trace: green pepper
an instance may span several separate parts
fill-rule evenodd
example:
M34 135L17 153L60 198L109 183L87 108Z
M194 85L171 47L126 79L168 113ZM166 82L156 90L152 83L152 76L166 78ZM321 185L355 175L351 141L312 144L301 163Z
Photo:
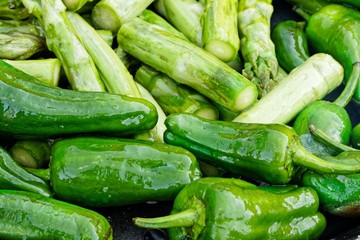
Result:
M178 114L171 114L166 118L165 123L167 129L164 134L164 141L169 144L180 146L190 151L200 160L207 162L212 165L243 176L264 181L273 184L284 184L289 182L292 178L298 165L314 170L322 172L343 174L348 173L355 173L360 171L360 158L350 163L343 163L334 161L330 162L320 158L312 154L301 145L300 138L292 128L283 124L265 124L249 123L229 122L217 120L209 120L189 114L182 113Z
M52 157L50 163L50 183L58 199L84 206L99 207L117 206L154 201L168 201L173 200L179 191L187 184L201 177L201 173L198 163L193 155L188 151L182 148L161 143L128 139L96 137L78 137L63 139L55 142L52 149Z
M360 149L360 123L357 123L353 128L351 134L351 143L354 148Z
M360 216L360 173L352 174L324 174L304 169L300 169L297 173L295 179L296 183L305 186L311 187L319 194L320 207L326 212L343 217L356 217ZM310 126L310 131L316 139L334 149L339 154L334 157L326 156L323 157L329 161L333 161L334 158L338 161L339 160L346 162L353 161L359 154L359 150L353 148L347 145L342 144L334 140L327 134L319 129L316 129L314 126Z
M51 197L52 193L49 186L47 182L36 176L28 172L17 163L13 158L7 151L7 150L0 146L0 189L6 189L21 190L25 191L34 192L47 197Z
M289 72L298 66L304 63L310 56L308 48L307 38L304 31L306 23L305 21L300 22L293 20L280 21L272 30L271 33L271 38L275 46L275 50L278 61L280 65L285 71Z
M360 8L360 1L356 0L325 0L328 2L333 3L337 3L345 5L350 6L357 8Z
M325 211L337 216L346 217L356 217L360 216L360 174L325 174L316 172L309 170L304 170L299 172L297 177L298 181L297 183L301 185L313 188L318 194L320 203L320 207Z
M307 187L285 186L263 186L259 187L242 180L233 178L216 178L206 177L189 184L180 192L176 198L170 215L156 218L134 218L134 224L140 227L151 228L168 228L169 240L188 239L198 240L219 239L316 239L324 231L326 224L325 217L318 211L319 203L318 196L314 190Z
M313 126L327 134L334 140L347 145L350 141L350 137L352 128L352 124L349 115L345 109L333 103L323 100L319 100L309 105L302 110L295 119L293 126L294 129L300 137L302 145L308 150L314 154L319 155L335 155L336 153L330 146L317 140L309 130L309 126Z
M112 227L105 217L91 210L87 209L71 204L54 199L42 196L38 194L29 192L12 190L0 190L0 238L4 240L9 239L36 239L40 240L59 239L71 239L92 240L96 239L111 240L113 239Z

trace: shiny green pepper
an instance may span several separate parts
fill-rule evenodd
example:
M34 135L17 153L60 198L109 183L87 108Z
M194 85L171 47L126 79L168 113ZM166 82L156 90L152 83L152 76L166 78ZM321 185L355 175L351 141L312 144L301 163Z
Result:
M304 21L300 22L293 20L288 20L277 23L271 32L271 38L275 46L275 50L278 61L280 65L285 71L289 72L295 68L302 64L310 57L307 40L304 29L306 24Z
M198 159L217 167L222 168L233 173L275 184L284 184L289 182L292 178L298 165L317 171L331 173L354 173L360 171L360 159L349 164L345 164L340 161L329 162L312 154L301 145L300 138L292 128L283 124L264 124L248 123L230 122L215 120L209 120L189 114L181 113L183 114L172 114L167 117L165 121L167 128L164 134L164 141L169 144L180 146L192 152Z
M324 174L308 170L299 171L298 176L298 182L301 186L305 186L313 188L318 194L320 203L320 207L325 211L337 216L346 217L356 217L360 216L360 174L349 174L345 175L341 174Z
M0 189L20 190L32 192L37 193L46 197L51 197L52 193L49 186L47 182L40 178L32 174L27 171L14 160L12 156L8 153L6 149L0 147Z
M360 149L360 123L357 123L353 128L351 134L351 143L354 148L359 149Z
M336 153L330 146L319 141L312 135L308 126L312 125L329 135L334 140L347 145L350 141L350 137L352 128L352 124L349 115L345 109L327 101L321 100L308 105L295 119L293 126L294 129L300 137L302 145L308 150L314 154L319 155L336 155Z
M87 209L51 198L45 197L35 193L13 190L0 190L0 239L4 240L17 239L35 239L40 240L61 239L84 240L113 240L112 227L105 217L91 210Z
M186 186L177 196L174 202L171 215L157 218L135 218L134 222L136 226L147 228L168 228L169 240L183 240L190 239L195 240L224 239L228 240L249 239L317 239L324 230L326 225L325 217L318 211L319 203L318 197L315 191L309 187L283 186L265 186L259 187L242 180L233 178L214 178L206 177L193 182Z
M153 201L168 201L173 200L180 190L187 184L201 177L199 165L193 154L182 148L161 143L128 139L97 137L77 137L59 140L55 142L52 149L52 157L50 163L50 183L57 198L83 206L98 207L118 206Z

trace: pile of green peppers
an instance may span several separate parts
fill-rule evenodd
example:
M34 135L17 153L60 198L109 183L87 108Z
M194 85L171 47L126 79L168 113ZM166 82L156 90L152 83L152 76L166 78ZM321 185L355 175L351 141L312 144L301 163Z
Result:
M154 128L159 118L155 105L143 99L104 92L82 92L47 85L0 59L0 153L0 239L115 239L112 222L100 213L101 209L122 207L151 202L172 202L172 210L165 216L148 217L140 216L134 218L132 224L144 229L165 229L169 240L292 239L319 239L327 228L327 214L346 218L360 219L360 121L355 123L348 112L349 102L359 109L360 97L360 1L344 0L287 0L303 20L285 19L271 29L271 38L274 44L279 65L288 73L302 64L313 54L323 52L332 55L344 68L344 86L334 100L323 99L310 104L289 124L275 124L241 123L218 119L211 119L184 112L168 114L164 123L166 127L162 143L133 137ZM18 6L18 20L28 17L29 13L19 1L14 1ZM0 9L4 16L11 13Z

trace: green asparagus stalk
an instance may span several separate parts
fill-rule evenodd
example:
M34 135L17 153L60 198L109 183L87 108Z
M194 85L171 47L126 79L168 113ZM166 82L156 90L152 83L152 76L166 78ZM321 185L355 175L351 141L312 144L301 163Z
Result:
M79 14L72 12L67 12L69 19L75 30L76 34L80 40L94 60L97 67L101 73L106 86L109 92L134 97L143 98L149 101L149 97L142 95L146 93L141 93L138 86L130 73L112 48L106 44L104 40L97 34L95 29L84 20ZM159 105L157 108L159 117L157 124L148 134L148 140L157 141L163 141L163 131L165 130L165 126L160 116L165 115L165 114ZM140 138L144 139L143 134Z
M66 8L61 0L41 0L42 7L43 27L44 27L46 38L48 48L55 54L60 61L65 72L72 89L80 91L105 91L105 87L93 60L74 33L74 31L71 27L71 24L66 14Z
M61 64L59 60L56 58L48 58L46 59L11 60L4 60L4 61L13 66L28 74L33 76L45 83L48 84L55 86L58 86L60 77Z
M146 9L138 16L143 20L149 22L149 23L157 25L172 34L184 39L187 39L185 35L181 32L178 30L166 20L152 10Z
M102 29L98 29L97 31L96 29L97 34L111 47L112 47L114 38L112 32L109 30Z
M67 10L72 11L77 11L83 7L86 3L94 1L92 0L62 0L67 9Z
M167 18L167 16L165 6L164 4L165 0L155 0L152 5L156 12L163 17Z
M45 39L42 29L38 26L28 21L16 20L0 20L0 58L7 59L27 59L34 55L34 54L42 52L46 50L46 46Z
M144 88L141 84L137 83L136 84L137 86L143 99L144 99L150 102L156 107L158 114L158 119L157 123L155 127L149 131L135 135L134 138L137 139L150 141L157 142L164 142L163 137L166 127L164 123L166 118L166 114L162 108L146 88Z
M13 156L14 160L18 162L21 166L31 168L38 168L47 167L50 160L51 152L51 146L50 141L46 140L19 140L9 149L9 153Z
M141 14L154 0L130 0L132 1L126 0L100 0L94 7L92 11L92 19L95 27L101 29L106 29L111 30L114 34L118 31L121 25L125 22Z
M31 15L36 17L42 25L42 13L41 4L41 0L22 0L22 3Z
M277 83L277 77L279 65L276 57L275 48L270 36L270 21L274 8L273 10L272 0L244 0L239 1L238 20L238 25L241 42L240 46L242 55L244 59L244 69L243 74L249 79L257 85L259 92L259 96L260 98L266 95Z
M164 0L163 3L166 13L165 18L176 28L181 32L193 43L203 48L202 34L203 30L201 22L201 17L204 11L204 7L201 3L194 0Z
M257 90L255 85L239 73L217 58L203 49L188 41L175 36L159 28L158 25L151 24L139 18L135 18L122 25L118 33L117 38L120 46L127 52L144 63L167 75L179 83L189 86L205 96L231 110L240 111L253 104L257 98Z
M147 89L157 102L162 108L166 114L177 113L185 112L190 113L209 119L218 119L218 111L214 106L210 104L208 100L200 94L185 85L179 84L170 78L166 75L157 71L151 67L144 65L137 70L135 76L135 80L140 83L143 87Z
M323 98L340 85L343 81L344 73L343 67L331 56L327 54L319 53L313 55L304 63L290 72L288 76L281 80L277 86L268 94L255 103L251 107L240 113L237 117L233 119L234 122L257 123L274 123L287 124L308 105L315 101Z
M238 0L205 0L205 10L202 16L202 25L203 29L202 38L204 45L204 49L208 51L221 60L225 62L229 62L235 59L238 54L240 47L240 42L238 30L238 21L237 17L238 9Z
M137 70L141 65L141 62L129 54L124 51L121 47L122 46L118 46L118 47L114 49L114 51L118 57L130 73L132 75L134 75Z
M141 95L132 76L113 50L98 34L95 29L84 20L79 14L72 12L66 12L69 20L69 24L73 26L75 34L91 56L100 72L107 89L109 92L134 97L141 97Z
M28 18L30 15L30 14L26 8L24 6L21 1L22 0L0 0L0 19L7 19L20 20Z

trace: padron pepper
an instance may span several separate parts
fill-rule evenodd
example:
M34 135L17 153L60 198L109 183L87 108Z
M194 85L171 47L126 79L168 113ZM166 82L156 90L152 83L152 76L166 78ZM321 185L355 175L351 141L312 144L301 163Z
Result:
M320 173L301 168L297 173L295 179L296 183L302 186L312 187L318 194L321 208L325 211L337 216L346 217L356 217L360 216L360 173L350 174L330 174ZM323 157L332 162L334 158L346 162L352 161L359 156L360 151L349 146L340 143L334 140L328 135L319 129L317 129L312 125L310 130L316 139L336 150L338 154L334 157L329 156Z
M49 186L47 182L40 178L32 174L27 171L13 159L13 158L7 151L7 150L0 146L0 189L20 190L32 192L37 193L46 197L51 197L52 193Z
M306 187L298 187L294 185L282 186L257 186L240 179L230 178L224 178L206 177L193 182L188 185L177 195L170 215L156 218L134 218L135 225L146 228L168 228L169 240L181 240L190 239L195 240L222 239L226 240L251 239L317 239L324 230L326 225L325 217L318 211L319 203L318 196L313 189Z
M12 190L0 190L0 239L4 240L17 239L35 239L39 240L62 239L70 239L93 240L97 239L108 240L112 240L113 236L112 227L106 218L95 211L83 208L66 202L60 201L56 199L45 197L39 194L24 191Z
M233 173L274 184L284 184L289 182L292 178L298 165L316 171L330 173L346 174L360 172L360 158L350 164L335 161L329 162L312 154L302 146L299 137L291 127L283 124L266 124L248 123L230 122L215 120L209 120L189 114L182 113L178 114L172 114L167 117L165 121L167 128L164 134L164 141L169 144L180 146L192 152L198 159L217 167L222 168Z
M55 142L52 149L52 157L50 161L50 182L53 190L58 199L83 206L94 207L102 207L117 206L154 201L171 201L185 185L201 177L199 165L193 154L182 148L162 143L129 139L84 136L80 137L62 139Z
M310 56L308 47L307 38L304 30L306 25L306 21L284 20L275 25L271 32L271 38L275 46L275 50L276 54L279 64L285 71L289 72L300 65L304 63Z

